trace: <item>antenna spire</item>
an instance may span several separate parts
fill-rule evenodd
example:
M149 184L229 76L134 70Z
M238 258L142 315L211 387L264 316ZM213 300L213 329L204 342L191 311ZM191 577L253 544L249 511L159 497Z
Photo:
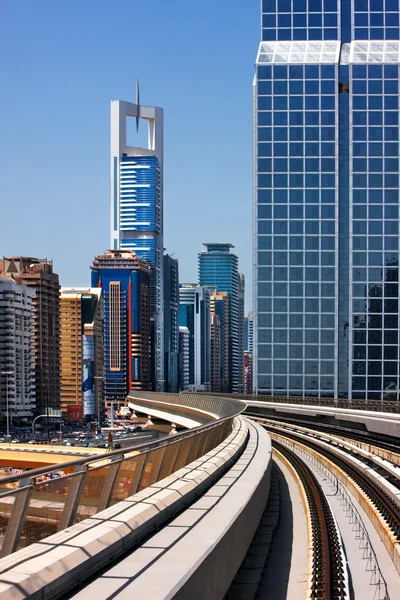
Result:
M139 81L137 78L136 87L136 100L137 110L136 121L136 125L137 133L139 128L140 110L140 96Z

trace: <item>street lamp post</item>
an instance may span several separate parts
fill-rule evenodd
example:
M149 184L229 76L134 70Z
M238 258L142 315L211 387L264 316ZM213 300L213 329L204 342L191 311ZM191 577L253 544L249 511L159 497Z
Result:
M98 428L102 428L100 423L101 419L101 413L100 400L99 389L100 383L97 383L97 381L103 381L105 377L101 376L94 376L94 380L96 381L97 401L97 412Z
M111 428L114 428L114 403L115 402L111 401Z
M8 387L8 376L13 374L13 371L1 371L1 374L6 376L6 413L7 419L6 424L7 422L6 428L7 426L7 439L9 436L9 427L10 423L9 414L9 408Z

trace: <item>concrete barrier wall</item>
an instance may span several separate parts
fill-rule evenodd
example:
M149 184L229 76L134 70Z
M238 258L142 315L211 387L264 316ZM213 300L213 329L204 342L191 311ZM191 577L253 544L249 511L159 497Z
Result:
M111 594L113 598L142 598L154 600L170 599L179 600L221 600L227 591L247 551L266 505L269 493L271 469L271 441L266 431L257 425L249 423L249 439L243 454L219 480L200 498L185 511L117 565L104 573L95 581L72 597L76 600L85 600L93 596L98 600L106 600Z
M0 560L0 600L17 600L28 597L34 599L57 598L63 595L76 585L111 562L137 544L154 529L160 527L175 513L180 511L200 495L230 467L242 454L246 447L248 436L248 425L243 419L236 418L232 434L217 447L196 461L135 495L80 523Z

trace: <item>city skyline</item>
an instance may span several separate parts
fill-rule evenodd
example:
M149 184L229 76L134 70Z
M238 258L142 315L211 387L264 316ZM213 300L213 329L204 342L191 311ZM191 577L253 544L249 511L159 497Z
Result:
M245 8L240 1L230 3L229 8L216 6L210 1L205 4L205 13L194 21L186 3L176 2L173 9L156 0L148 8L126 6L123 18L109 6L96 4L96 21L89 7L70 7L65 2L58 6L44 2L42 11L34 11L27 1L15 7L9 2L3 9L1 45L6 58L2 65L7 91L0 100L3 115L2 128L11 145L0 150L4 172L9 174L0 185L0 195L13 201L4 203L4 217L11 222L15 203L28 218L21 226L20 241L7 231L2 238L3 255L48 256L53 260L63 286L88 286L87 267L95 253L107 250L109 246L108 193L109 189L108 162L109 103L114 97L134 102L136 79L140 79L141 103L161 106L165 111L165 248L179 258L182 280L193 280L197 269L196 258L203 239L228 239L234 243L241 258L241 268L249 281L251 277L251 96L248 87L252 77L253 50L259 28L258 3ZM226 66L229 84L220 82L220 68L215 62L223 60L228 36L222 23L229 19L229 34L237 37L241 43L233 52L234 64ZM16 165L12 157L17 151L23 138L27 175L16 189L11 187ZM69 245L68 228L73 228L80 244L69 247L69 257L66 261L64 248ZM154 48L141 52L150 27L158 43ZM195 58L196 76L193 71L193 52L187 54L189 39L199 47L199 54ZM222 135L226 142L223 155L209 140ZM189 231L178 226L189 221L195 214L197 226ZM56 176L61 160L65 170L62 187ZM138 57L130 65L120 57L129 52ZM117 33L105 44L106 33L109 38L109 21ZM243 214L243 206L248 218L237 219L232 208ZM201 164L206 155L209 166L206 176ZM157 67L161 51L165 65L161 71ZM208 32L209 15L213 15L214 29ZM30 101L21 106L21 99L27 95ZM206 28L208 45L202 44ZM74 30L74 44L67 35ZM182 68L189 74L182 79ZM42 226L43 235L35 235ZM13 39L19 39L17 50ZM212 209L214 218L208 219ZM133 127L129 134L135 136Z

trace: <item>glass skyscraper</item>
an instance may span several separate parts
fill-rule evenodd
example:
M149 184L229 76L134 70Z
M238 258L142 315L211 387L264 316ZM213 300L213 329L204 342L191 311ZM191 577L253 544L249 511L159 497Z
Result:
M153 389L162 390L164 383L164 326L163 322L164 312L163 287L163 112L162 108L139 105L139 96L136 104L122 101L111 101L111 167L110 174L111 184L110 191L111 249L133 250L137 256L151 264L150 280L151 332L152 342L152 358L151 377ZM138 128L140 123L147 125L148 137L147 148L135 147L127 145L127 122L128 118L135 119Z
M399 55L400 23L399 0L262 0L262 37L257 58L254 86L254 300L254 387L258 393L353 398L396 399L399 387L399 301L398 278L399 250Z
M150 318L150 265L130 250L110 250L95 257L91 266L92 274L92 287L102 288L103 336L103 387L106 408L114 401L120 406L124 406L127 394L132 390L147 390L151 388L150 365L151 350L150 341L151 337Z
M210 324L210 291L205 287L198 286L190 283L184 283L180 285L179 294L179 319L180 331L187 327L188 333L188 359L189 364L188 373L189 377L188 384L190 391L210 391L211 377L210 369L211 349ZM186 353L184 336L184 332L182 331L182 345L181 352ZM182 381L185 377L185 374L181 368ZM183 369L186 365L182 364ZM182 356L183 361L186 358Z
M179 269L178 260L167 254L163 258L164 275L163 279L164 283L164 383L163 390L167 392L176 393L179 391L179 290Z
M206 250L198 254L198 278L200 286L205 286L220 292L224 291L228 293L228 348L229 364L227 390L223 391L236 392L243 391L243 352L244 302L240 300L240 295L244 300L244 278L240 276L238 269L239 260L237 256L229 251L235 247L229 243L204 243Z

